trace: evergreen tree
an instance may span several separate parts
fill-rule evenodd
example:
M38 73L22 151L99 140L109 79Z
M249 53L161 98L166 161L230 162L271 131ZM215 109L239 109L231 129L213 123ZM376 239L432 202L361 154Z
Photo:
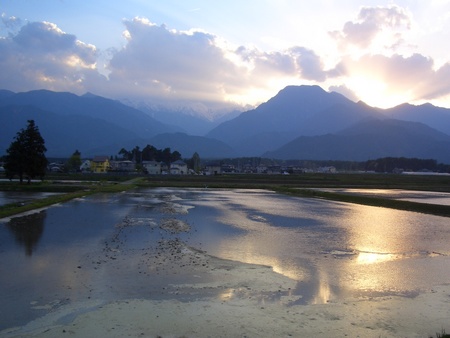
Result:
M201 162L199 154L196 152L195 152L190 160L188 160L189 167L195 171L197 173L199 173L201 168Z
M81 158L81 153L77 150L76 150L69 159L67 163L67 169L70 171L79 171L82 163Z
M142 160L145 161L150 161L155 160L158 151L154 146L147 144L147 145L142 151Z
M17 134L14 140L7 150L7 153L5 161L5 168L7 177L11 178L18 174L21 184L23 181L24 176L26 176L29 184L31 180L36 177L44 178L47 164L47 160L45 156L46 149L45 142L33 120L28 120L28 125L26 129L22 129Z

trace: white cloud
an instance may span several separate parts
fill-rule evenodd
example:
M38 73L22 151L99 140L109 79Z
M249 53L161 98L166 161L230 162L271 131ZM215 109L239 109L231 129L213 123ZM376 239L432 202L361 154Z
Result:
M128 43L112 57L108 68L110 72L109 79L112 83L123 83L123 94L132 95L163 96L169 99L191 99L211 101L218 101L245 96L245 92L265 90L278 78L304 79L310 81L323 81L327 78L320 57L311 50L303 47L297 47L282 51L266 52L243 46L233 49L214 35L200 31L181 31L171 30L164 25L158 26L143 18L123 21L127 29L124 34ZM249 98L248 103L256 103Z
M337 41L341 48L345 50L349 47L354 46L363 49L369 48L375 43L378 36L382 35L383 47L388 48L396 48L402 41L402 31L410 29L412 21L410 15L403 8L396 6L390 6L386 7L365 7L361 8L358 17L357 21L349 21L345 23L341 31L334 31L330 33Z
M221 100L223 92L234 92L238 87L239 68L225 57L225 51L218 47L214 36L200 31L186 32L170 30L165 25L157 26L145 19L137 18L124 21L126 28L127 44L112 57L108 67L110 81L131 84L141 86L142 91L147 90L149 95L172 95L178 98ZM124 91L128 87L124 86Z
M2 17L3 29L8 32L0 37L0 88L21 91L43 88L60 91L69 91L79 94L89 91L106 97L150 100L189 100L214 103L232 100L245 104L253 104L265 101L286 85L299 84L318 84L341 93L354 100L358 97L366 102L369 95L378 90L377 100L392 94L396 100L414 100L433 99L448 96L450 92L450 66L448 62L437 62L431 57L419 53L404 55L395 49L398 45L407 44L409 36L405 33L413 21L408 11L396 6L382 7L362 8L357 19L346 23L341 31L332 33L340 45L346 47L346 54L339 54L337 50L326 49L332 56L313 50L300 44L281 50L264 51L255 47L243 46L237 47L215 35L201 30L176 30L163 25L157 25L145 18L137 18L122 21L125 27L123 47L106 51L102 54L93 46L80 41L75 35L63 32L57 25L47 22L32 22L19 27L20 19ZM360 50L353 55L347 50L354 47ZM98 66L99 59L106 63Z
M436 99L450 94L450 84L448 80L450 77L450 66L449 62L438 69L434 69L434 63L432 58L418 54L414 54L408 57L397 54L390 56L367 54L356 60L349 58L344 58L342 62L339 66L345 72L344 77L365 79L366 86L371 87L374 83L378 83L386 96L402 98L404 102ZM363 88L351 88L356 92L364 90ZM361 87L361 81L356 84Z
M62 32L56 25L46 22L35 22L24 25L16 34L0 39L0 67L2 75L0 79L0 87L18 91L44 88L58 90L66 90L77 91L86 76L93 71L97 57L95 47L78 41L75 36Z
M12 30L13 30L21 26L22 24L22 23L21 19L13 16L11 17L7 17L3 12L1 16L2 23L7 29Z
M329 89L330 92L336 92L343 95L347 98L355 102L359 101L359 99L353 90L352 90L345 85L339 85L337 86L330 86Z

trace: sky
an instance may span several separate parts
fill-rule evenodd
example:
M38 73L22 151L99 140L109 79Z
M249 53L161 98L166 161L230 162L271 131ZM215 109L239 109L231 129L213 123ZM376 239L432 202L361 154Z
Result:
M139 102L197 102L212 108L257 105L268 100L287 85L318 85L328 91L336 91L355 101L361 100L372 106L387 108L406 102L418 105L427 102L450 109L450 0L371 1L341 0L337 1L325 0L306 1L294 0L118 0L0 0L0 88L18 92L40 89L72 92L79 95L89 92L114 99L127 99Z

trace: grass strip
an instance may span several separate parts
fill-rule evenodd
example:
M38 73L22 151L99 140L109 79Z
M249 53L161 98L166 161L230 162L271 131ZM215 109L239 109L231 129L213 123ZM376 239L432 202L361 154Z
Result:
M88 189L55 195L31 201L25 204L12 203L0 207L0 218L8 217L25 212L50 206L55 204L67 202L73 199L83 197L97 193L116 193L128 190L136 187L136 184L130 183L131 184L124 183L120 184L107 184L94 186Z

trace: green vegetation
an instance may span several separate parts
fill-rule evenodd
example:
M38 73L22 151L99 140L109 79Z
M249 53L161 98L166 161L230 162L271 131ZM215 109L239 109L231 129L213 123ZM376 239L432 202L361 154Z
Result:
M138 179L129 181L120 184L108 182L96 182L95 184L91 183L84 185L78 184L74 185L60 184L52 184L47 182L24 186L12 183L0 185L0 190L38 192L62 192L60 194L34 200L26 204L11 203L0 207L0 218L7 217L32 210L46 207L55 204L66 202L73 199L83 197L97 193L115 193L125 191L136 187Z

